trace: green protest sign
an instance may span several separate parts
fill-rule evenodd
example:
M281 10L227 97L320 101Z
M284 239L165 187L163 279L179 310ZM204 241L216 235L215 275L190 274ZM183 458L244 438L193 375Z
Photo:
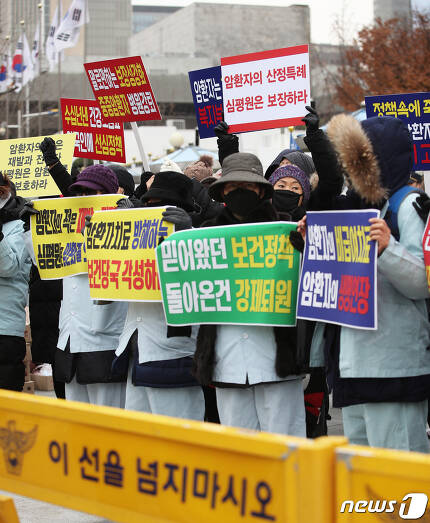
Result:
M289 242L289 232L296 229L296 224L285 222L270 222L195 229L174 233L157 247L157 261L165 315L168 325L217 324L244 324L282 326L294 326L296 322L297 291L300 268L300 254Z

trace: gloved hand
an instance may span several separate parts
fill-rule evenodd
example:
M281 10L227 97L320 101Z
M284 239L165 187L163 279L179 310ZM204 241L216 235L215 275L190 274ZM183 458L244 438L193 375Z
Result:
M302 236L300 232L294 230L290 232L289 239L292 246L297 250L302 253L303 253L305 243Z
M424 223L426 223L430 210L430 197L425 193L423 194L418 196L418 197L414 203L413 201L413 205L421 219L422 219Z
M41 142L40 147L45 162L48 167L53 165L60 161L56 154L56 148L55 141L49 137L45 137L43 141Z
M226 136L228 136L228 128L229 128L228 124L224 121L220 121L214 128L215 135L219 138Z
M219 161L221 165L226 157L234 153L239 152L239 141L238 137L234 134L228 134L228 130L229 126L225 121L221 121L214 128L214 132L218 139L217 141L219 153Z
M175 231L180 231L192 228L192 222L191 218L186 211L181 208L173 207L168 207L162 214L164 220L171 223L175 224Z
M319 127L319 116L316 110L314 109L310 106L306 106L308 113L302 120L305 124L307 133L310 134L315 132L318 131Z
M24 222L24 231L26 232L30 230L30 221L31 215L35 215L39 214L40 211L34 209L34 205L33 201L29 201L24 204L23 208L19 211L18 217Z
M117 204L117 208L120 209L125 209L134 208L134 206L130 198L121 198L116 202Z

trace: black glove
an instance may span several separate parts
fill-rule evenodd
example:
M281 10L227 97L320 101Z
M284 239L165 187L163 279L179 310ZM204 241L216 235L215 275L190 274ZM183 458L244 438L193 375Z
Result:
M49 137L45 137L43 141L42 141L40 145L40 149L43 155L44 160L47 166L51 166L60 161L56 154L56 148L55 141Z
M297 250L302 253L303 253L304 249L304 241L302 235L297 231L292 231L290 232L289 239L292 246Z
M229 126L225 121L221 121L214 128L214 132L218 139L217 141L219 152L219 161L221 165L226 157L234 153L239 152L239 141L238 137L234 134L228 134L228 130Z
M426 223L430 210L430 200L429 196L425 193L420 195L419 195L415 202L413 202L413 205L421 219L422 219L424 223Z
M175 224L175 231L180 231L192 228L192 222L191 218L186 211L181 208L168 207L162 214L164 220L171 223Z
M34 209L34 205L32 201L30 201L25 203L23 207L19 212L18 216L24 223L24 231L26 232L30 230L30 221L31 215L35 215L39 214L40 211Z
M121 198L116 202L118 210L119 209L125 209L134 208L134 206L132 202L129 198Z
M301 120L305 123L306 127L307 134L311 134L314 133L319 130L319 116L315 109L314 109L310 106L305 106L309 113Z
M225 136L228 136L228 128L229 128L228 124L224 121L220 121L214 128L214 132L218 139Z

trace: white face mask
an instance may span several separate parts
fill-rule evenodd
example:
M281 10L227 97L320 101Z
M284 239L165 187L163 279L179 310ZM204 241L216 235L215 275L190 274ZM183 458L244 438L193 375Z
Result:
M11 193L9 193L9 195L4 199L0 199L0 209L2 209L4 207L11 197Z

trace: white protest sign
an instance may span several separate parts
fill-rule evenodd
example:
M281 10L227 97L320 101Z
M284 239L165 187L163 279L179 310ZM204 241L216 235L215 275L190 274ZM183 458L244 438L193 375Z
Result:
M302 118L307 113L305 106L310 104L309 50L307 45L293 47L229 57L221 58L221 64L223 91L224 117L230 128L230 132L243 132L298 125L303 125Z

